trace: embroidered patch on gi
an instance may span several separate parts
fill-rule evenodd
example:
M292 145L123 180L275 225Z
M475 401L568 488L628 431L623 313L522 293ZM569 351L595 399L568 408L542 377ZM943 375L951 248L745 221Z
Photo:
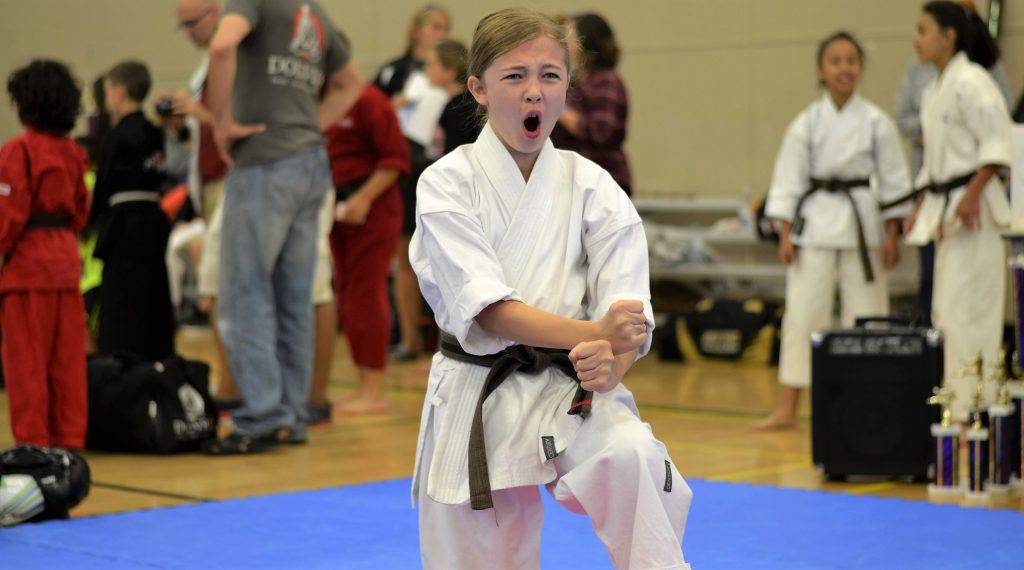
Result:
M4 183L0 183L0 196L9 196L11 193L11 186L8 184Z
M542 436L542 443L545 456L547 460L552 459L558 455L555 447L554 436Z
M672 492L672 476L671 465L669 461L665 460L666 477L665 481L664 490L666 492Z

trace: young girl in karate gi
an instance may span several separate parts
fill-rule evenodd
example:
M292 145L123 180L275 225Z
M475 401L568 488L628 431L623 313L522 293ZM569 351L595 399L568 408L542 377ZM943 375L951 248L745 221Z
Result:
M84 304L79 289L81 264L76 237L88 220L89 198L84 179L89 164L84 150L68 136L80 111L81 89L64 63L39 59L11 73L6 86L26 132L5 142L0 150L0 326L3 330L2 349L3 371L6 378L13 438L16 443L81 449L85 444L88 408L85 347L86 334Z
M888 315L889 303L885 271L895 266L899 258L898 240L899 224L910 208L907 203L881 212L878 205L909 195L909 176L895 125L885 113L857 93L856 86L863 69L863 49L851 35L841 31L822 41L817 52L818 78L825 92L790 123L778 155L766 205L766 216L782 221L778 257L787 265L785 311L783 320L779 375L782 390L776 410L753 426L755 431L795 427L800 393L810 385L811 333L832 327L835 289L840 288L842 326L852 326L856 317ZM875 177L877 193L871 187L870 178Z
M954 418L965 420L975 378L959 376L967 361L981 352L987 376L997 362L1003 324L1005 284L1005 253L999 230L1009 224L1009 207L1004 186L995 173L1011 161L1011 123L1005 100L990 74L977 62L966 10L955 2L928 2L918 20L914 44L920 61L935 65L939 73L923 92L921 115L924 150L923 164L914 186L927 189L919 197L913 214L907 221L909 243L920 244L936 239L932 322L943 333L945 383L957 392L953 407Z
M442 330L442 352L434 356L422 416L413 492L419 500L422 557L424 568L537 568L543 512L538 486L544 484L555 499L573 511L589 515L616 568L688 568L680 546L692 493L647 425L640 420L632 395L620 382L634 360L649 351L652 323L646 242L641 221L631 203L607 172L575 153L555 150L548 137L564 108L570 71L565 31L548 16L527 9L509 9L486 16L476 28L470 55L468 88L489 119L475 143L459 147L426 170L418 185L417 226L410 251L411 262ZM512 372L497 388L486 378ZM578 374L579 386L565 372Z

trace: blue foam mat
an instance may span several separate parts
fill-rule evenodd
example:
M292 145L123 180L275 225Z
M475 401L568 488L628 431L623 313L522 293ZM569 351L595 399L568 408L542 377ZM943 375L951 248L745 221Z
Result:
M0 568L108 568L112 569L287 568L401 569L419 567L417 513L409 507L409 479L377 483L27 525L0 530ZM689 480L695 494L684 545L687 559L697 569L912 569L1024 569L1024 514L1020 513L811 491ZM542 545L543 568L611 568L603 547L595 537L586 518L565 511L544 494L547 508Z

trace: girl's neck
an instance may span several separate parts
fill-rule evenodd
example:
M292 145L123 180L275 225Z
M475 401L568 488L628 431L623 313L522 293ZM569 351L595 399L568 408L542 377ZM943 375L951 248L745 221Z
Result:
M849 94L842 94L834 93L830 91L829 96L835 106L838 110L842 110L845 105L853 98L853 94L852 90Z
M956 54L952 53L953 54L943 54L933 62L938 71L939 75L941 75L952 59Z
M426 60L426 57L432 47L424 44L420 44L413 47L411 52L413 59L419 62L422 62Z

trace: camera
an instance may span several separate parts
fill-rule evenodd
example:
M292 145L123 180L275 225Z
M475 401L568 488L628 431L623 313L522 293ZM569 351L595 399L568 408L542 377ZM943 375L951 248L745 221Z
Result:
M168 117L173 116L176 114L173 107L173 101L168 95L158 100L155 105L155 112L161 117Z

